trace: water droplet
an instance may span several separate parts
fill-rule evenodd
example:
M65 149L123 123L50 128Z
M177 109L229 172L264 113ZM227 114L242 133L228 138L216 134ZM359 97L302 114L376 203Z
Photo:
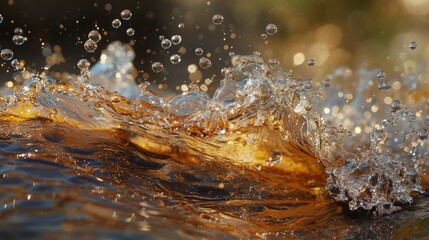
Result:
M203 54L203 49L201 48L196 48L195 50L195 54L200 56L201 55Z
M386 133L385 135L384 130L380 129L374 129L370 134L370 138L372 142L377 144L382 141L386 138Z
M126 9L122 11L121 14L120 14L123 20L129 20L132 16L132 14L130 10Z
M90 39L94 41L95 42L99 42L101 40L101 36L99 32L97 30L93 30L89 32L88 37Z
M14 54L12 50L10 49L3 49L0 54L1 58L5 60L10 60L12 59Z
M115 28L119 28L121 25L121 21L118 19L114 19L112 22L112 26Z
M19 65L20 64L18 59L13 59L11 62L11 66L16 69Z
M396 112L396 111L401 109L401 106L402 104L400 100L395 99L395 100L392 101L391 106L392 112Z
M180 55L176 54L175 54L171 56L170 59L171 63L173 64L177 64L181 62L181 58Z
M390 81L388 80L380 80L378 83L378 89L381 90L388 90L390 89L392 85Z
M185 27L184 23L179 23L178 26L181 30L182 29Z
M170 40L168 39L163 39L161 42L161 47L165 49L166 49L170 48L172 44Z
M266 160L265 164L269 166L273 166L281 162L282 158L282 157L281 153L277 152L272 152L270 155L268 160Z
M4 19L1 13L0 15L0 23L2 23Z
M307 62L308 66L314 66L315 64L315 60L311 58L311 60L310 58Z
M24 43L25 39L22 35L14 35L12 39L12 41L13 41L15 45L22 45Z
M84 43L84 47L87 52L94 52L97 48L98 47L96 42L90 39L89 39Z
M386 75L384 71L379 71L381 72L377 73L377 75L376 75L378 79L383 79L385 76Z
M126 34L129 36L133 36L135 34L135 30L133 28L129 28L126 30Z
M261 39L265 40L266 38L267 40L267 34L263 33L261 35Z
M330 88L332 85L332 80L330 78L326 78L322 80L322 83L325 88Z
M270 59L269 58L268 63L271 67L278 66L280 65L280 61L276 59Z
M212 63L211 63L210 59L209 59L205 57L201 57L199 60L199 64L202 69L206 69L210 68Z
M154 62L152 65L152 70L156 73L158 73L162 71L163 69L163 64L159 62Z
M17 35L22 35L23 33L23 29L18 27L14 29L14 33Z
M212 22L216 25L218 25L222 24L222 23L224 19L224 17L223 16L219 14L215 14L212 18Z
M276 25L272 23L271 23L267 25L266 28L266 33L269 35L273 35L277 33L278 29Z
M418 45L416 41L412 41L409 43L409 47L411 50L415 50L416 49Z
M78 68L81 70L89 69L90 65L90 62L86 59L81 59L77 64Z
M171 41L174 45L178 45L181 41L182 39L180 35L174 35L171 37Z
M428 132L429 131L423 128L421 128L419 129L417 134L419 138L423 140L427 139L429 134Z

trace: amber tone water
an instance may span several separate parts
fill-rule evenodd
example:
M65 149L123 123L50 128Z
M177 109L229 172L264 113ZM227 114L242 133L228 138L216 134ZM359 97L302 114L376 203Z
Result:
M0 232L2 237L10 236L31 239L92 239L96 238L111 239L273 239L320 239L389 239L416 238L428 236L426 231L429 218L426 193L418 197L415 203L392 215L375 218L367 213L351 213L340 205L333 203L324 190L323 186L314 181L293 181L286 175L270 171L268 167L259 170L216 159L202 159L199 163L183 162L164 155L143 151L129 141L129 133L123 130L83 130L43 120L35 120L18 123L1 122L0 161L1 221Z

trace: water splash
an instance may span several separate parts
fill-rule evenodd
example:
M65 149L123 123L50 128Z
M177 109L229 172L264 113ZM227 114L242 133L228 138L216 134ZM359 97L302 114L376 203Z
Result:
M82 128L117 128L131 130L130 141L146 151L178 158L177 154L189 161L198 161L200 155L214 157L221 161L228 161L258 169L262 166L278 169L293 176L306 175L319 181L325 177L324 166L327 176L327 188L335 200L347 202L351 210L361 209L374 210L378 214L387 214L399 209L401 204L408 204L412 202L411 192L422 192L420 180L423 159L426 154L424 141L428 133L420 130L414 113L395 101L382 129L374 129L369 136L355 136L347 129L325 123L317 107L321 102L330 103L331 99L321 101L324 89L331 87L331 80L324 80L323 87L315 87L311 80L295 78L277 64L268 64L258 55L234 55L231 60L232 66L223 70L224 78L212 98L196 86L191 85L189 92L173 97L157 96L146 83L137 88L132 62L134 53L130 46L114 41L102 54L98 63L92 67L90 81L83 81L77 76L66 81L53 79L45 74L35 74L27 84L18 87L12 96L2 100L1 119L8 120L43 118L65 123ZM175 138L160 139L151 137L132 126L142 127L148 131L155 129ZM350 116L350 120L358 122L358 116Z

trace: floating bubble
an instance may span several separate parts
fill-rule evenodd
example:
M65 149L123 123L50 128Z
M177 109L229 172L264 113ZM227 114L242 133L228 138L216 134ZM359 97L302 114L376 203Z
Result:
M112 22L112 26L115 28L119 28L121 25L121 21L118 19L114 19Z
M274 59L270 59L269 58L268 63L271 67L280 65L280 61L276 59L272 58Z
M423 140L427 139L429 134L428 132L429 131L423 128L420 128L417 133L418 137Z
M84 43L84 47L87 52L94 52L97 48L98 47L96 42L90 39L89 39Z
M101 36L99 32L97 30L93 30L89 32L88 37L90 39L94 41L95 42L99 42L101 40Z
M415 50L417 47L418 46L416 41L412 41L409 43L409 47L411 50Z
M1 58L5 60L10 60L12 59L14 54L12 50L10 49L3 49L0 54Z
M1 13L0 15L0 23L2 23L4 19Z
M129 36L133 36L135 34L135 30L133 28L129 28L126 30L126 34Z
M265 40L265 38L266 40L268 36L266 35L268 34L263 33L261 35L261 39Z
M315 64L315 60L311 58L311 60L310 58L307 62L308 66L314 66Z
M184 23L179 23L178 26L181 30L182 29L185 27Z
M392 86L391 82L388 80L382 80L378 82L378 88L379 90L383 90L385 91L389 90Z
M152 70L156 73L158 73L162 71L163 69L163 64L159 62L154 62L152 65Z
M160 35L159 37L159 41L160 39L161 41L165 39L166 38L162 35Z
M393 112L395 112L400 109L401 109L401 105L402 105L401 101L396 99L397 100L393 100L391 104L391 108Z
M126 9L122 11L121 14L120 14L123 20L129 20L132 16L132 14L130 10Z
M215 14L212 18L212 22L216 25L218 25L222 24L222 23L224 19L224 17L223 16L219 14Z
M18 59L13 59L11 62L11 66L16 69L20 64Z
M176 54L172 55L170 58L170 62L173 64L177 64L181 62L181 58L180 55Z
M22 45L24 43L25 39L22 35L14 35L12 38L13 43L16 45Z
M202 48L196 48L195 50L195 54L200 56L201 55L202 55L204 51L203 50Z
M210 68L212 63L211 63L210 59L209 59L205 57L201 57L199 60L199 65L202 69L206 69Z
M89 69L90 65L90 62L86 59L80 59L77 64L78 68L81 70Z
M22 35L23 33L23 29L18 27L14 29L14 34L18 35Z
M326 88L330 88L332 85L332 80L330 78L326 78L322 80L322 85Z
M277 33L278 29L276 25L272 23L271 23L267 25L266 28L266 33L269 35L273 35Z
M174 45L178 45L181 41L182 39L180 35L174 35L171 37L171 41Z
M385 76L386 75L384 71L379 71L381 72L377 73L377 75L376 75L378 79L383 79Z
M166 49L170 48L172 44L170 40L168 39L163 39L161 42L161 47L165 49Z

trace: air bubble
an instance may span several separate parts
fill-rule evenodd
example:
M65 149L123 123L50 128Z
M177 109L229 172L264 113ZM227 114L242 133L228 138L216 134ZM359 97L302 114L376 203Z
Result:
M411 50L415 50L416 49L418 45L416 41L412 41L409 43L409 47Z
M172 44L170 40L168 39L163 39L161 42L161 47L165 49L166 49L170 48Z
M126 9L122 11L121 14L120 14L123 20L129 20L132 16L132 14L130 10Z
M265 38L266 40L268 36L266 35L268 34L263 33L261 35L261 39L265 40Z
M177 64L181 62L181 58L180 55L176 54L172 55L170 58L170 62L173 64Z
M89 69L90 65L90 62L86 59L81 59L77 64L78 68L81 70Z
M271 67L278 66L280 65L280 61L276 59L270 59L269 58L268 63Z
M101 36L99 32L97 30L93 30L89 32L88 37L90 39L94 41L95 42L99 42L101 40Z
M18 59L13 59L11 62L11 66L16 69L19 65L20 64Z
M162 71L163 69L163 64L159 62L154 62L152 65L152 70L156 73L158 73Z
M97 48L98 47L96 42L90 39L89 39L84 43L84 47L87 52L91 52L91 53L95 51Z
M133 28L129 28L126 30L126 34L129 36L133 36L135 34L135 30Z
M184 23L180 23L179 25L178 23L178 28L183 29L185 27Z
M396 112L396 111L401 109L401 105L402 105L401 101L396 99L397 100L393 100L391 104L391 106L392 112Z
M315 64L315 60L311 58L311 60L310 58L307 62L308 66L314 66Z
M388 80L382 80L378 82L378 89L381 90L385 90L385 91L390 89L392 86L391 82Z
M115 28L119 28L121 25L121 21L118 19L114 19L112 22L112 26Z
M23 33L23 29L18 27L14 29L14 34L18 35L22 35Z
M215 14L212 18L212 22L216 25L218 25L222 24L222 23L224 19L224 17L223 16L219 14Z
M332 80L330 78L326 78L322 80L322 83L325 88L330 88L332 85Z
M159 41L160 39L161 41L165 39L166 38L162 35L160 35L159 37Z
M16 45L22 45L24 43L25 39L22 35L14 35L12 39L13 43Z
M385 76L386 75L384 71L379 71L381 72L377 73L376 77L379 79L383 79Z
M211 59L209 59L205 57L201 57L199 60L199 65L202 69L206 69L210 68L212 64L210 60Z
M271 23L267 25L266 28L266 33L269 35L273 35L277 33L278 29L276 25L272 23Z
M12 59L14 54L12 50L10 49L3 49L0 54L1 58L5 60L10 60Z
M195 50L195 54L200 56L201 55L203 54L203 49L201 48L196 48Z
M181 41L182 39L180 35L174 35L171 37L171 41L174 45L178 45Z
M417 134L420 139L423 140L427 139L429 134L428 132L429 131L423 128L422 128L418 130Z
M0 23L2 23L4 19L1 13L0 15Z

